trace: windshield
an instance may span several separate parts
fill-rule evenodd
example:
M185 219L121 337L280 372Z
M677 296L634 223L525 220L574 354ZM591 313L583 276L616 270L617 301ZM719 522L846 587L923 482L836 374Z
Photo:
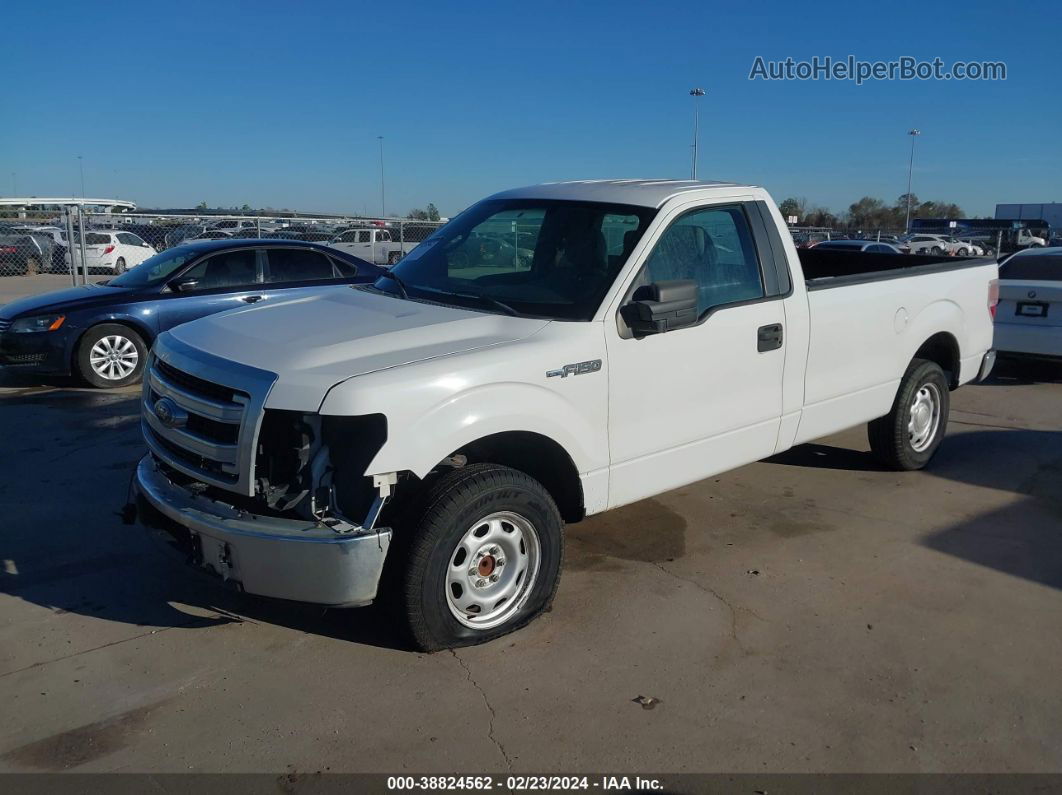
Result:
M131 268L123 274L108 282L109 286L130 287L145 287L157 285L167 280L179 269L196 256L196 252L190 248L176 247L151 257Z
M425 240L391 269L398 279L382 278L373 285L376 290L460 306L564 320L589 320L655 214L655 209L634 206L552 200L513 199L485 201L473 206Z

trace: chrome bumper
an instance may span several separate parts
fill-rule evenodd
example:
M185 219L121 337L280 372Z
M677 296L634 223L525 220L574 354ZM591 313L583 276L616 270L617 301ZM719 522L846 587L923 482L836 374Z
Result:
M996 350L990 350L984 354L977 378L978 382L983 381L988 378L994 366L996 359Z
M335 606L351 607L369 604L374 600L391 538L391 529L360 530L341 534L319 523L270 517L248 513L189 491L170 481L161 471L151 456L147 455L137 465L136 480L138 495L163 516L189 530L194 550L194 562L239 585L249 594Z

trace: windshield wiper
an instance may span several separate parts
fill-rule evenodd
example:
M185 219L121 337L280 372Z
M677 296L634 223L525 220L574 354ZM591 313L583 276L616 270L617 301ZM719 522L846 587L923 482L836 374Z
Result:
M403 299L407 299L409 298L405 283L403 281L397 274L389 270L384 270L380 277L381 278L388 278L393 280L397 286Z
M483 301L511 316L518 316L519 313L511 306L493 297L483 294L448 293L457 297Z
M487 303L507 314L513 316L519 316L519 313L511 306L497 299L485 294L469 293L463 293L427 288L417 288L439 295L474 300Z

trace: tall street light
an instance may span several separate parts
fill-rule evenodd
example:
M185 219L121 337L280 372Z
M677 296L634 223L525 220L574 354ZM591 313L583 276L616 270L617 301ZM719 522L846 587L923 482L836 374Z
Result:
M383 136L377 136L379 143L380 173L381 208L381 218L386 217L385 198L384 164Z
M697 177L698 142L699 136L699 111L698 98L705 96L706 92L700 88L693 88L688 93L693 97L694 111L694 128L692 148L692 179L696 181Z
M912 129L907 132L911 139L911 147L909 163L909 170L907 192L907 200L906 221L905 232L910 233L911 199L913 165L913 161L916 137L922 133L917 129Z

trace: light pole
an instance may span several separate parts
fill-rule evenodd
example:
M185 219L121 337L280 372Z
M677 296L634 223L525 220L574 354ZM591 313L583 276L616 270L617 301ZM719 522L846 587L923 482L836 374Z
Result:
M698 98L705 96L705 91L700 88L693 88L688 93L693 97L694 111L694 128L692 148L692 179L696 181L697 177L698 142L699 136L699 113Z
M83 199L86 197L85 191L84 179L83 164L83 160L81 155L78 155L77 158L79 162L79 166L81 186L81 195Z
M905 232L910 233L911 197L913 166L913 161L916 137L922 133L917 129L912 129L907 132L911 139L911 147L909 163L909 170L907 192L906 196L907 200L906 219Z
M384 162L383 136L377 136L379 143L380 173L381 208L381 218L386 217L385 198Z

